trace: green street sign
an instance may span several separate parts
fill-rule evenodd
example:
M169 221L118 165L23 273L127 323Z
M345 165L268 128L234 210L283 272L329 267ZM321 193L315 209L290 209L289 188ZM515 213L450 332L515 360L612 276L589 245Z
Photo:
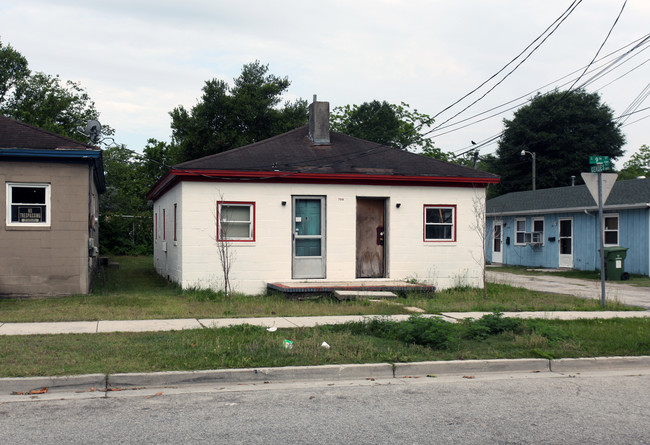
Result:
M611 159L607 156L590 156L589 159L589 165L605 164L609 165Z
M593 173L603 172L609 169L609 163L607 164L603 164L591 165L590 168L590 172Z

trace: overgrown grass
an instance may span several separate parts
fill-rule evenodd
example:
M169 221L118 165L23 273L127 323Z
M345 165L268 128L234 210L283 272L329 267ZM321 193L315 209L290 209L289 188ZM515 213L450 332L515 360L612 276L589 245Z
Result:
M400 362L436 360L543 357L548 358L635 355L650 355L650 324L647 319L581 320L576 321L522 320L504 319L495 314L478 321L455 324L415 318L403 324L380 320L321 327L279 330L270 333L263 328L247 325L229 328L193 330L174 332L20 336L2 337L3 359L0 363L0 376L68 375L90 373L148 372L157 371L315 365L353 363ZM283 348L283 339L293 340L293 349ZM320 346L324 341L330 345L329 350Z
M491 271L517 274L522 275L546 275L551 274L568 278L583 279L588 280L601 281L600 271L598 270L593 271L571 270L547 270L536 268L531 268L520 266L497 266L499 267L490 268ZM630 279L626 281L608 281L608 283L615 283L628 284L640 287L650 287L650 277L644 275L630 274Z
M223 293L202 289L183 290L159 276L153 269L151 257L116 257L120 268L107 268L105 282L99 277L92 295L20 300L0 299L0 322L35 322L146 319L246 317L291 316L354 315L387 315L408 313L404 306L420 307L430 314L448 311L542 311L565 310L603 310L598 301L527 290L500 284L488 284L489 299L484 299L480 289L462 288L440 291L433 294L411 294L396 301L371 302L362 300L340 302L332 297L309 301L292 301L281 295L267 295L253 296L235 295L226 299ZM626 310L635 309L616 302L608 302L606 310Z

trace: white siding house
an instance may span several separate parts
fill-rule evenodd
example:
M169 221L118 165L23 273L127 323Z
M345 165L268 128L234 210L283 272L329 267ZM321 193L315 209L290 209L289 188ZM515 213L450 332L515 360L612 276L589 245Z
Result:
M335 133L327 128L328 106L327 102L316 102L310 106L312 124L270 139L226 152L177 165L155 186L149 196L154 202L154 261L157 272L184 287L223 289L224 283L218 244L227 243L233 255L230 279L234 291L249 294L265 293L268 284L281 282L320 283L326 282L377 283L400 280L413 280L443 288L459 285L482 286L481 257L482 237L469 227L475 220L473 201L477 198L485 200L485 185L499 181L496 176Z

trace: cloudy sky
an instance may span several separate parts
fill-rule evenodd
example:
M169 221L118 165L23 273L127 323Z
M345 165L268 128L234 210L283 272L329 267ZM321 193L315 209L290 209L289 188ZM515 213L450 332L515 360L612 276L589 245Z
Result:
M633 49L650 31L650 1L629 0L611 35L607 37L625 0L380 0L273 0L182 0L84 0L3 0L0 4L0 39L26 56L32 69L80 82L95 102L102 122L116 129L116 140L139 152L149 138L170 141L170 110L181 104L188 108L195 104L205 81L216 77L232 83L244 64L258 60L268 65L272 74L288 77L291 83L286 99L311 99L314 94L334 107L379 99L394 103L403 102L436 118L437 125L453 119L432 133L436 145L449 152L463 152L473 139L480 145L502 132L502 119L512 117L512 107L520 106L536 92L572 84L607 40L591 70L577 84L589 81L587 91L598 91L617 117L632 110L638 111L622 122L627 139L627 157L643 144L650 144L650 109L650 100L640 103L650 82L650 40ZM536 42L530 49L540 46L508 77L495 87L531 50L470 96L446 109L494 75L541 35L548 38ZM542 34L573 4L577 6L553 33ZM495 152L496 141L481 146L481 154ZM455 116L494 86L493 90L462 114Z

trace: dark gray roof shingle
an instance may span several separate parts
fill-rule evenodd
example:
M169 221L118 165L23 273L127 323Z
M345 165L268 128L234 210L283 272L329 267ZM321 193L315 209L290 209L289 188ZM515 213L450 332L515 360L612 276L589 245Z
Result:
M585 208L597 206L586 185L571 186L530 191L515 192L500 196L487 201L486 208L488 214L498 214L522 212L529 213L535 211L543 212L548 210ZM618 206L650 203L650 179L636 179L616 182L604 206Z
M314 145L308 137L308 125L296 129L272 138L224 152L175 165L174 169L197 170L224 170L260 172L273 171L307 173L422 176L460 178L497 179L497 175L457 165L330 131L330 145Z
M97 150L97 148L69 138L65 137L13 119L0 115L0 148L7 149L48 149Z

